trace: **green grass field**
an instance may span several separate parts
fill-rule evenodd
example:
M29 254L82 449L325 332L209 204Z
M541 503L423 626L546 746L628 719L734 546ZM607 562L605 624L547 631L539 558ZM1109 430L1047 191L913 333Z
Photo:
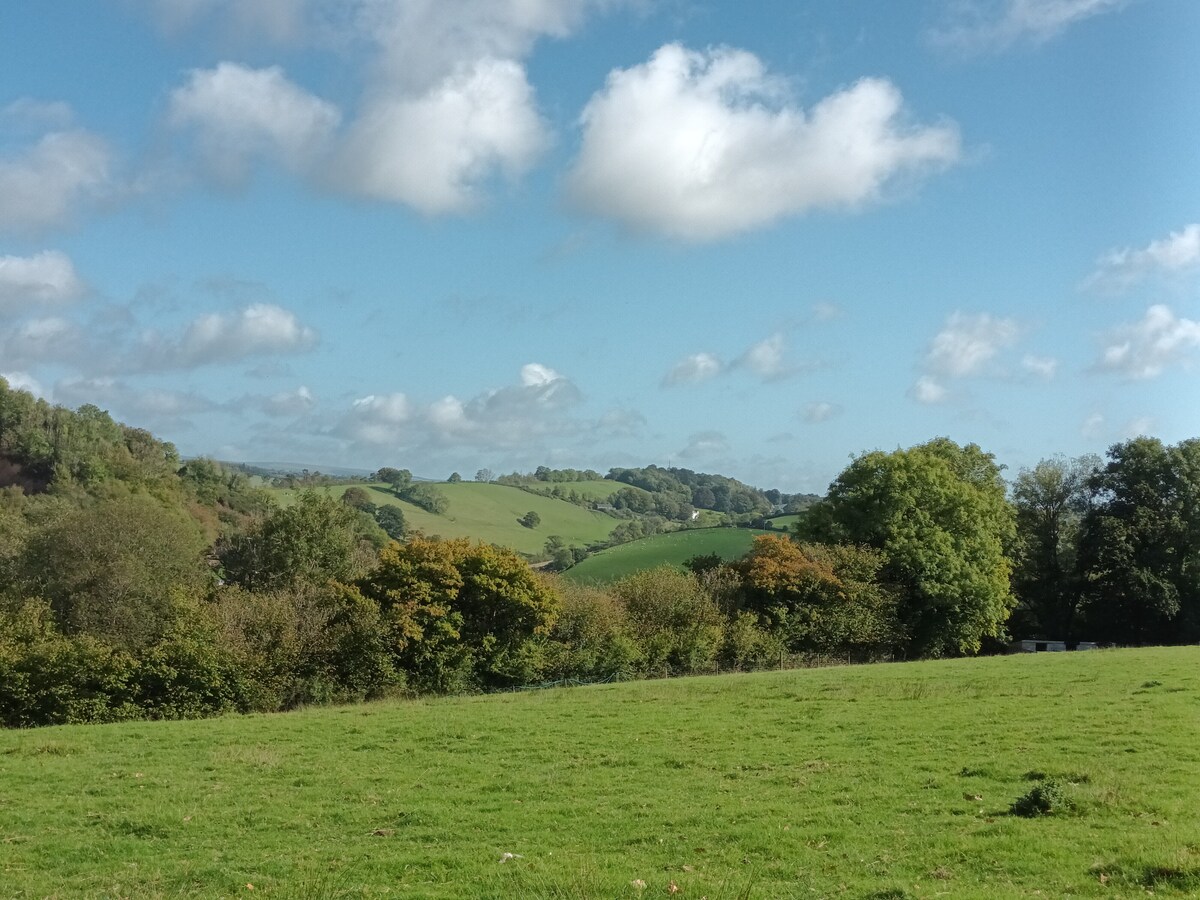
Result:
M573 492L590 500L599 501L606 500L623 488L629 488L636 492L646 493L643 489L609 479L591 481L555 483L551 482L531 481L525 487L532 491L548 494L554 489L559 488L566 492Z
M659 897L756 898L1194 897L1200 882L1200 648L1176 648L1010 657L708 677L184 722L61 727L0 733L0 894L11 897ZM1042 818L1018 818L1008 809L1043 773L1063 779L1070 808Z
M430 486L445 495L449 504L446 515L436 515L394 497L388 488L382 485L364 486L376 504L392 504L402 509L409 528L446 538L466 537L511 548L521 553L536 554L542 551L549 535L560 535L569 544L583 545L605 540L620 521L613 517L553 498L532 494L514 487L485 483L464 482L456 484L438 483ZM529 530L517 520L532 509L542 518L538 527ZM281 490L272 491L282 505L293 502L297 491ZM323 489L339 497L348 486L339 486Z
M704 528L671 532L651 536L609 548L586 559L564 572L563 576L578 583L604 583L614 581L638 571L665 564L682 566L684 562L694 556L716 553L726 560L736 559L748 552L755 536L770 533L762 530L736 528Z
M785 530L791 530L800 519L800 515L796 514L789 514L774 517L769 520L775 528Z

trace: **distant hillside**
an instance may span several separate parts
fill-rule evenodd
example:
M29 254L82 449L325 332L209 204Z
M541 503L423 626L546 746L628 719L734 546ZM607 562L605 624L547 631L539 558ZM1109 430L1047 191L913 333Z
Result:
M546 540L552 535L558 535L569 545L584 545L605 541L621 520L553 498L531 493L512 486L471 482L437 484L431 488L444 495L449 504L445 515L437 515L396 498L386 485L372 485L367 488L373 503L395 505L402 510L409 528L448 538L466 537L507 547L522 553L537 554L543 551ZM530 511L536 512L541 522L533 529L521 525L518 520ZM289 504L298 492L278 489L272 492L281 504ZM341 485L321 489L339 497L349 486Z
M524 490L575 502L574 496L586 501L601 502L609 500L620 491L631 486L611 480L601 479L588 481L556 483L533 480L514 485ZM644 493L639 487L634 490Z
M664 564L681 566L687 560L695 556L716 554L727 560L737 559L749 551L755 536L772 533L764 530L739 528L700 528L654 535L613 547L591 556L564 572L564 577L577 583L605 583L617 580L630 574Z

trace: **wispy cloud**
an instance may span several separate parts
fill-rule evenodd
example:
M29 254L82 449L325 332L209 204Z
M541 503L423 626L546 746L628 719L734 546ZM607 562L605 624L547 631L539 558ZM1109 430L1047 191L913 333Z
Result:
M949 3L945 21L927 34L929 40L936 46L962 53L972 53L1003 50L1017 43L1042 44L1080 22L1100 15L1118 11L1128 5L1131 0L954 0Z
M43 133L32 143L17 147L16 152L0 153L0 232L24 235L41 233L73 223L82 209L107 199L119 192L114 175L114 155L107 142L98 135L84 129L72 127L56 127ZM69 109L62 107L58 112L59 119L47 118L42 120L54 127L62 125L61 116L69 117Z
M66 303L79 298L87 288L77 273L71 259L59 251L45 251L28 257L0 256L0 316L22 313L38 308Z
M705 352L701 352L688 356L676 363L664 377L662 382L663 386L673 386L685 384L695 384L710 380L724 371L724 365L718 356Z
M193 320L179 337L170 337L154 332L144 335L138 346L129 352L129 361L136 370L157 371L192 368L210 364L231 363L258 356L283 355L304 352L315 346L318 340L317 331L303 324L292 312L274 304L260 303L250 305L231 313L210 313Z
M1200 268L1200 224L1193 223L1160 239L1154 240L1143 248L1127 247L1110 250L1099 258L1094 270L1083 282L1084 289L1095 289L1117 293L1126 290L1141 280L1158 275L1170 275Z
M840 404L833 403L826 401L814 401L807 404L802 411L802 419L809 424L817 424L829 421L842 414L843 409Z

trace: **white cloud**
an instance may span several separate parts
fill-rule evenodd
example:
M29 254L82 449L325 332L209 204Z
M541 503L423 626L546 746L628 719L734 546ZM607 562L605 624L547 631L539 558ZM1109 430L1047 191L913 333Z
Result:
M735 363L736 366L748 368L765 381L776 381L795 373L795 368L787 364L784 359L785 347L785 339L782 333L777 333L749 347Z
M69 104L59 101L43 101L28 97L23 97L11 102L0 111L0 118L8 125L15 125L34 130L39 134L52 130L66 129L73 123L74 115Z
M79 357L84 343L84 333L78 325L62 317L43 317L24 321L17 325L0 330L0 366L14 370L26 369L40 363L72 360Z
M647 423L646 417L636 410L620 408L612 408L603 413L596 425L595 430L600 437L618 438L633 437L641 433Z
M839 405L825 401L814 401L807 404L802 412L803 420L811 424L816 424L831 420L841 414L843 408Z
M1134 419L1127 423L1122 430L1123 437L1126 439L1131 439L1143 436L1152 435L1155 429L1155 423L1153 418L1148 416L1142 416Z
M944 402L948 397L948 391L946 387L935 379L927 375L918 378L910 390L910 396L918 402L925 405L935 405Z
M821 302L816 304L812 308L812 317L817 322L824 323L834 321L840 318L845 314L842 308L836 304L829 302Z
M298 40L307 33L307 12L318 5L310 0L255 0L248 2L241 0L136 0L151 8L161 26L173 33L208 16L216 17L227 29L230 35L244 38L249 33L260 35L277 42L290 42Z
M297 353L311 349L318 341L316 330L302 324L292 312L273 304L260 303L247 306L233 313L215 313L202 316L190 323L180 338L170 339L154 333L144 336L140 347L133 352L139 368L146 370L189 368L209 364L233 362L254 356Z
M1000 50L1022 41L1038 44L1046 42L1075 24L1098 15L1117 11L1128 5L1129 0L955 0L945 24L929 33L933 44L962 52L976 52L986 50Z
M972 314L957 312L950 316L940 332L934 337L926 356L926 365L932 373L948 377L962 377L982 374L1001 351L1015 341L1019 333L1018 325L1014 319L996 317L986 313Z
M814 209L852 209L880 198L886 186L899 176L944 167L959 160L960 139L955 125L918 126L906 124L901 94L888 80L866 78L821 100L809 111L786 103L783 87L753 54L728 47L699 52L671 43L658 49L647 63L610 73L604 88L593 96L582 113L583 145L569 177L570 192L581 206L637 229L694 241L715 240Z
M727 437L721 432L713 430L707 430L690 435L686 446L678 452L678 456L684 459L710 460L729 453L730 447Z
M1130 379L1146 379L1158 376L1170 365L1185 362L1192 353L1200 347L1200 322L1178 317L1166 306L1159 304L1150 307L1140 321L1119 327L1112 332L1096 366L1097 370L1115 373Z
M140 389L114 378L101 377L97 378L71 378L60 381L55 385L54 394L57 402L73 407L88 403L112 410L118 418L142 422L158 423L177 420L186 415L217 409L217 404L197 394L156 388Z
M277 417L300 415L308 412L314 408L317 402L316 398L307 386L301 385L296 390L280 392L268 397L262 398L260 406L263 412L270 416Z
M59 251L45 251L29 257L0 256L0 316L26 310L33 306L60 304L77 299L85 290L85 285L78 275L69 257Z
M1059 361L1051 357L1043 357L1027 354L1022 359L1022 367L1029 375L1046 380L1052 380L1058 371Z
M104 198L114 191L112 171L113 159L107 143L95 134L81 129L53 131L43 135L31 146L13 156L0 156L0 232L21 233L38 233L68 224L73 220L79 207Z
M521 368L519 383L483 392L466 401L451 394L422 406L401 393L371 395L355 401L334 432L367 448L388 447L394 449L464 447L489 449L522 447L530 441L549 436L573 436L595 431L597 426L575 420L568 414L583 399L578 389L571 381L546 365L531 362ZM607 420L608 426L630 427L631 421L624 417L621 421Z
M709 380L722 372L724 367L720 359L713 354L701 352L689 356L677 363L664 377L662 384L668 386L699 383Z
M1096 268L1084 282L1084 288L1095 288L1117 292L1124 290L1146 277L1178 273L1200 266L1200 223L1192 223L1164 238L1152 241L1143 248L1126 247L1109 251L1098 259Z
M465 62L487 59L519 60L527 55L540 37L566 37L579 27L590 8L614 4L601 0L456 0L452 4L439 0L378 0L360 4L352 28L378 45L383 78L406 88L424 89L441 80Z
M498 177L517 179L528 171L550 144L549 130L540 115L522 62L540 37L566 37L578 27L591 9L613 5L617 0L319 0L274 0L244 4L234 0L145 0L170 27L182 27L207 18L228 24L231 30L340 53L352 65L364 69L359 112L338 141L329 165L317 173L312 152L290 157L296 148L320 147L337 126L336 109L287 81L279 70L251 70L225 63L225 89L194 90L199 111L189 115L209 128L210 155L232 167L232 176L243 175L250 153L281 155L294 170L307 169L331 186L363 197L408 205L427 214L461 213L477 206L489 184ZM221 101L233 97L232 110Z
M48 394L38 380L28 373L21 371L14 371L10 372L0 372L0 376L8 385L10 389L27 391L37 397L48 399Z
M342 431L355 442L378 446L394 445L403 441L405 436L404 426L412 416L412 408L407 396L401 392L383 395L370 395L353 401L349 415L341 426Z
M549 131L534 108L533 91L519 62L488 58L463 65L425 93L386 96L374 99L351 129L340 158L336 180L358 194L373 198L402 203L428 214L465 212L478 203L480 190L498 173L514 180L528 170L549 144Z
M341 119L337 108L290 82L280 67L254 69L224 61L212 70L192 70L187 83L171 94L168 119L175 128L194 130L206 165L221 179L232 183L245 178L254 157L276 158L292 171L303 171L325 153Z
M522 386L531 387L544 387L562 379L561 375L553 369L538 363L530 363L523 366L520 372Z
M1105 417L1102 413L1096 412L1092 412L1084 421L1080 427L1080 435L1086 439L1093 440L1099 439L1104 435L1106 422Z

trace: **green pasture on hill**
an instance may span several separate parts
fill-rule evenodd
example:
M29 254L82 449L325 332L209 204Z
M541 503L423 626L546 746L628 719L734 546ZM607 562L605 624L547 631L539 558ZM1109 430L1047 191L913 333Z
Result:
M522 486L531 491L548 494L557 488L567 493L573 492L580 496L592 501L603 501L608 499L614 494L623 489L628 488L636 492L646 493L643 489L620 482L608 479L574 482L546 482L534 480Z
M749 551L755 536L772 532L754 529L734 528L697 528L654 535L606 549L584 560L563 573L565 577L578 583L605 583L614 581L633 573L661 565L681 565L687 560L695 556L715 553L727 560L736 559Z
M797 524L801 517L797 514L787 514L774 517L769 520L774 528L789 531Z
M389 703L203 721L59 727L0 733L0 893L14 897L107 897L688 898L955 898L1195 896L1200 884L1200 648L1172 648L1021 656L680 679L465 698ZM1009 812L1015 799L1057 783L1051 814L1028 819Z
M437 515L399 499L384 485L364 485L376 505L389 504L401 507L409 528L446 538L466 537L511 548L519 552L531 554L541 553L548 537L559 534L568 544L584 545L605 540L621 520L558 499L530 493L514 487L486 483L463 482L455 484L437 483L428 485L445 496L449 505L445 515ZM541 520L537 528L527 528L517 521L529 511L537 512ZM293 490L278 490L273 492L283 505L292 502L298 492ZM349 487L340 485L323 489L339 497Z

